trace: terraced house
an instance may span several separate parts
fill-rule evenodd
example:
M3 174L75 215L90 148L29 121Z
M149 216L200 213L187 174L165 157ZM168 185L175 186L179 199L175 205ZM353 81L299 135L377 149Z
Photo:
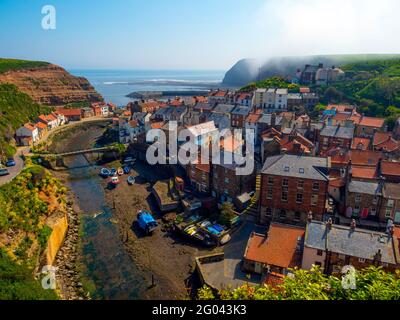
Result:
M311 212L316 220L322 220L325 211L326 199L329 181L328 174L330 166L330 158L324 158L296 155L292 155L285 154L270 157L266 159L262 172L260 203L261 204L260 217L260 223L264 224L271 221L292 224L305 225L308 216Z

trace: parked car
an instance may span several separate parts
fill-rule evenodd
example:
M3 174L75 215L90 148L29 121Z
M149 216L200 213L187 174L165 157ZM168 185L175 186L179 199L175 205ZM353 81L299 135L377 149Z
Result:
M16 165L15 160L13 158L9 158L6 163L7 168L8 167L12 167Z
M0 176L5 176L10 174L8 170L4 168L0 168Z

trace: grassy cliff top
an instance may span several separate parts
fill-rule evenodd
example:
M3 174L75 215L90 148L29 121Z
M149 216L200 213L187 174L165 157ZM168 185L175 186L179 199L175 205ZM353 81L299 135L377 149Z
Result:
M24 69L35 68L41 67L49 65L49 63L40 61L32 61L24 60L12 59L0 58L0 74L9 71Z

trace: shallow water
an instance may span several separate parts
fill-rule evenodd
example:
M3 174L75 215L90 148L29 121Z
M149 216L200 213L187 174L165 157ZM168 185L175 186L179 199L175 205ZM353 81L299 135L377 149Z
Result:
M82 254L87 273L86 276L94 282L96 286L96 290L93 296L94 299L140 299L140 293L144 288L144 281L143 277L126 251L120 238L117 225L113 224L110 220L113 216L112 212L105 203L103 187L101 183L101 179L98 174L100 168L94 167L81 168L88 162L81 156L77 156L68 159L68 166L72 165L79 168L69 170L69 178L67 182L68 186L78 198L77 201L80 208L84 213L82 218L83 228L82 246L83 250ZM94 218L99 212L103 213Z

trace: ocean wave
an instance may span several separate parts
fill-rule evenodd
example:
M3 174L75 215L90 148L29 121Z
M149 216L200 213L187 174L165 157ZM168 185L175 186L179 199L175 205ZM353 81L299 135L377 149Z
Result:
M121 82L115 81L117 82L103 82L104 85L109 85L124 84L129 84L129 82Z

